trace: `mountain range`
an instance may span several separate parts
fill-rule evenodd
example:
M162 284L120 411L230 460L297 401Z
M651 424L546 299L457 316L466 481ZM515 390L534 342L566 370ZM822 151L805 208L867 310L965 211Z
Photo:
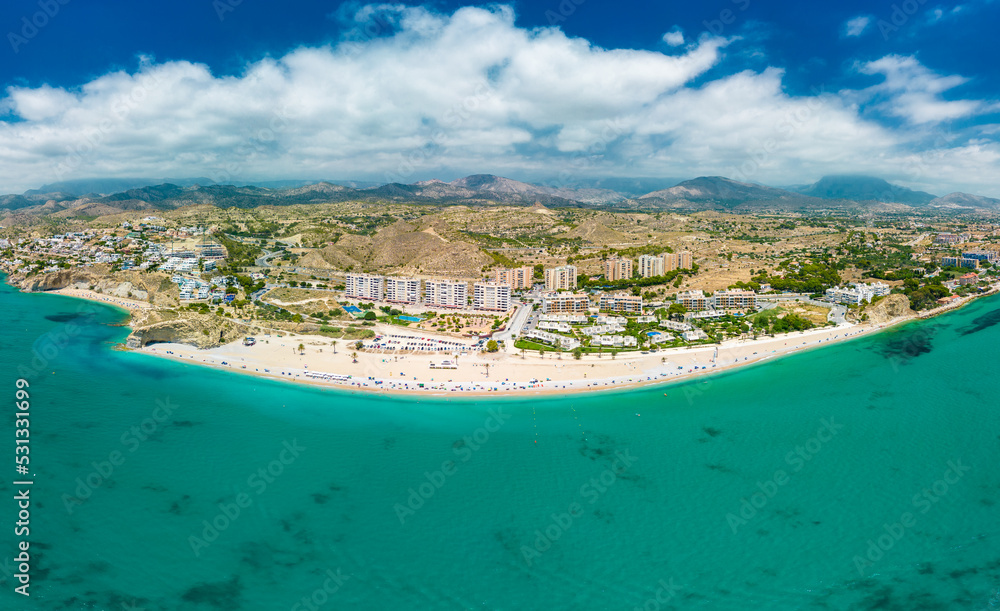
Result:
M942 197L896 185L872 176L827 176L812 184L779 188L716 176L679 181L672 179L600 179L568 186L528 183L489 174L476 174L448 182L429 180L408 184L398 183L379 184L347 181L285 181L219 185L206 178L168 179L96 179L53 183L24 193L0 196L0 210L67 216L100 216L128 210L173 209L196 204L246 208L360 200L406 202L422 204L511 205L543 205L549 207L583 207L634 210L672 210L685 211L714 210L735 212L852 209L883 209L1000 210L1000 200L957 192Z

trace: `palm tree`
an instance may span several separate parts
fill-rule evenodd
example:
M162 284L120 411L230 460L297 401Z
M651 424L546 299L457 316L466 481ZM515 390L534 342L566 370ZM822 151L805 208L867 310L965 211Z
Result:
M304 348L305 350L304 344L300 343L298 347L298 351L302 354L304 353Z
M357 363L357 354L356 352L352 352L351 357L352 355L353 363Z
M332 344L334 354L336 354L336 346L337 342L335 340L331 342L331 346Z

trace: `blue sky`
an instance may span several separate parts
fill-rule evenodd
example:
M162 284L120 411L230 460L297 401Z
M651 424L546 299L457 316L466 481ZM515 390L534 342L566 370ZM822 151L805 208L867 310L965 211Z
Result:
M987 0L823 3L732 0L700 3L569 0L480 5L452 2L376 4L303 1L205 0L160 3L66 0L8 0L0 9L4 45L0 46L0 192L15 192L57 180L110 176L206 176L220 182L288 178L323 178L410 182L482 172L573 185L594 176L723 176L775 185L806 183L830 173L867 173L940 194L960 190L999 197L1000 68L991 49L1000 17L1000 3Z

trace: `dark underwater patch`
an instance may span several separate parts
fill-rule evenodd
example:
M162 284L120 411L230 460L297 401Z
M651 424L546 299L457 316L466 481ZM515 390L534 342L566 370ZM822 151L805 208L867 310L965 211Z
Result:
M83 317L83 315L76 313L59 313L57 314L47 315L43 318L50 321L60 323L66 323Z
M981 331L996 325L1000 323L1000 309L990 312L973 320L970 326L960 330L961 335L967 335Z
M189 588L182 596L182 600L189 603L209 605L221 609L232 609L239 608L243 588L238 577L234 577L227 581L210 583L203 583Z
M932 333L924 329L910 333L902 334L887 337L885 341L879 349L879 353L888 360L906 362L921 355L929 353L933 350Z

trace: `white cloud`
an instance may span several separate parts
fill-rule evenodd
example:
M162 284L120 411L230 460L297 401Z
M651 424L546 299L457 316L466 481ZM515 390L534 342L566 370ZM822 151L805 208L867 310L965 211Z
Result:
M886 77L882 83L865 90L865 94L874 96L879 102L876 106L887 114L900 117L914 124L939 123L974 116L989 111L992 105L978 100L947 100L942 97L943 93L967 82L967 78L957 75L942 76L928 69L912 56L889 55L878 60L866 63L859 67L860 72L873 75L880 74Z
M663 41L668 45L672 47L680 46L684 44L685 40L683 32L679 28L664 34Z
M866 31L871 22L871 17L867 16L859 16L847 21L845 27L845 34L849 37L857 37Z
M600 48L552 28L516 28L511 8L463 8L448 16L420 8L384 5L376 8L391 26L368 36L363 23L376 11L357 17L358 29L336 45L300 48L283 56L250 63L240 75L217 76L203 65L180 61L155 63L145 59L135 72L113 72L71 89L10 87L0 104L15 120L0 123L0 192L15 192L57 180L98 176L206 176L221 181L275 178L348 178L409 181L477 172L574 178L597 175L726 175L773 184L801 183L832 172L864 172L901 176L923 150L942 150L956 176L985 167L998 150L993 140L921 144L921 129L895 130L864 114L873 104L918 126L988 108L981 101L946 102L939 94L964 82L962 77L938 76L910 58L891 56L861 66L862 73L885 75L885 82L866 90L798 96L786 93L781 68L742 72L693 84L719 65L728 39L703 35L678 54Z

